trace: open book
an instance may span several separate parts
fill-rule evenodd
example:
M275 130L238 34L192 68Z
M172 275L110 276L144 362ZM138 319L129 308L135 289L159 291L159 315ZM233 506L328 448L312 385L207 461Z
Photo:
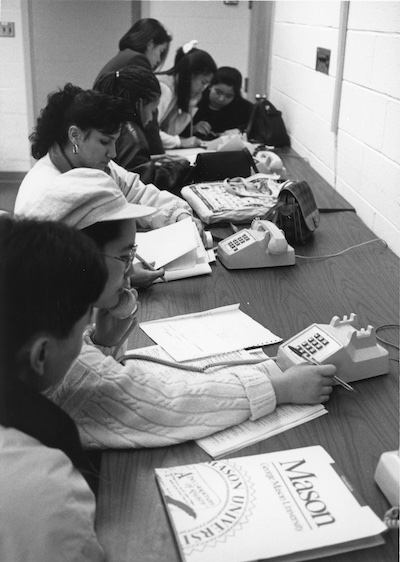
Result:
M368 506L363 505L328 453L320 445L239 458L167 468L155 469L158 483L175 535L183 562L247 562L270 559L288 562L312 559L378 545L384 542L380 534L388 529Z
M183 220L161 228L145 232L138 232L136 235L136 242L138 246L138 254L148 262L151 263L155 262L154 267L157 269L161 267L165 267L165 280L170 281L204 274L211 273L211 268L209 264L209 257L195 225L191 218Z

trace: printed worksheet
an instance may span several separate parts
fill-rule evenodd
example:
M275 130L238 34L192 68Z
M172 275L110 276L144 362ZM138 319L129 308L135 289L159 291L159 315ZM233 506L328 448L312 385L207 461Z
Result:
M234 304L201 312L140 323L140 328L155 342L160 345L177 361L186 361L252 347L259 347L277 343L283 340L239 309L240 304Z

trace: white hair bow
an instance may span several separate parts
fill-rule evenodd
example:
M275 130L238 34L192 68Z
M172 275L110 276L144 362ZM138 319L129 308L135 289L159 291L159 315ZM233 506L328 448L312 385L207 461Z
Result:
M189 53L192 49L196 47L198 43L198 41L194 39L184 45L183 44L182 50L184 54L185 54Z

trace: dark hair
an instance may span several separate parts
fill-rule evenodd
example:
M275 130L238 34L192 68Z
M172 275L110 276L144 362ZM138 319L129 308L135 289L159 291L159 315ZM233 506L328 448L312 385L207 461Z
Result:
M139 112L138 104L140 100L147 104L159 97L161 93L160 85L153 72L149 69L138 67L125 67L118 71L109 73L101 76L94 85L94 90L110 95L120 97L128 102L134 114L135 120L141 122Z
M121 234L123 220L113 220L109 221L104 221L93 224L80 230L89 237L96 245L98 249L103 250L105 245L109 242L116 240Z
M7 368L14 367L18 352L31 337L41 332L46 332L59 339L67 338L74 325L87 311L90 305L98 299L104 288L107 280L107 269L103 259L93 242L77 230L55 221L39 221L32 219L15 219L3 216L0 220L0 296L2 300L0 310L0 344L3 354L2 362Z
M187 113L189 108L191 85L192 78L197 75L202 74L215 74L217 67L215 62L211 56L207 52L193 47L189 52L185 54L181 46L177 51L175 59L174 67L167 71L159 74L174 75L177 79L177 98L178 108Z
M31 150L32 156L36 159L43 157L54 143L64 146L68 139L68 130L71 125L76 125L84 131L95 129L106 134L114 134L119 131L121 125L129 120L131 111L126 101L92 90L84 90L68 82L63 88L48 95L46 108L42 109L35 128L29 139L32 143Z
M212 80L210 84L210 87L221 83L232 87L234 91L235 98L241 97L242 77L240 71L235 68L229 67L220 67L217 71Z
M145 19L138 20L122 37L119 42L119 50L131 49L141 53L145 53L147 46L150 41L153 41L155 45L167 44L167 48L163 54L161 63L163 63L168 53L169 47L172 37L158 20L150 18L143 18Z

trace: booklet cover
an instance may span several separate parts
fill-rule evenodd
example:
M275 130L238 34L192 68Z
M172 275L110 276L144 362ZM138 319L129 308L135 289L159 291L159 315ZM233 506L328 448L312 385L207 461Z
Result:
M377 545L384 543L381 535L387 528L368 506L363 505L328 453L320 445L251 456L155 470L163 499L174 530L183 562L249 562L261 559L288 561L307 560Z

